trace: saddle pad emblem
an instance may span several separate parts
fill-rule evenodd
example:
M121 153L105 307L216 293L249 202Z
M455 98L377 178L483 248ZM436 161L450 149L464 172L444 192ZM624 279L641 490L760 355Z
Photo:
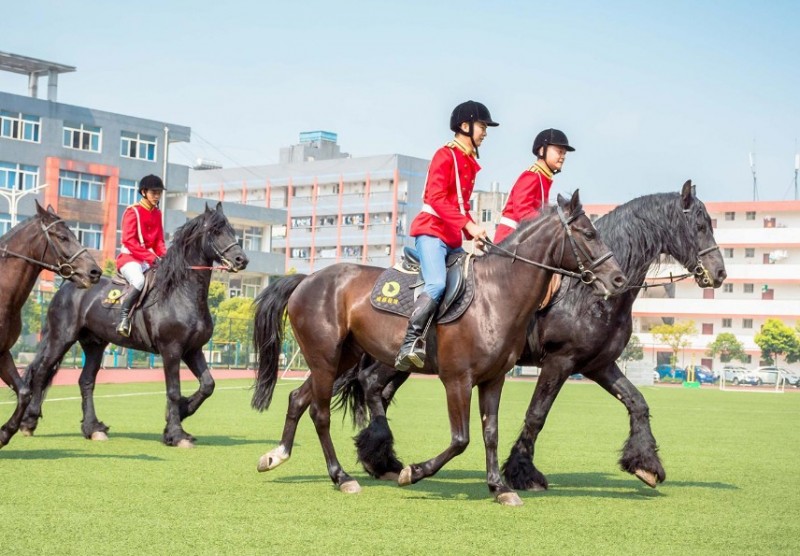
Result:
M388 298L396 298L400 292L401 285L396 281L387 281L382 287L381 291L382 295Z
M105 299L104 303L110 304L114 304L119 303L119 301L122 296L123 292L119 289L114 288L109 290Z

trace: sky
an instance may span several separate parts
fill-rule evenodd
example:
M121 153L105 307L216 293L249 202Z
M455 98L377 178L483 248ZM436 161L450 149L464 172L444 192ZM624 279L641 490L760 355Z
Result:
M702 200L753 200L750 152L754 155L759 200L794 199L795 160L800 136L800 1L708 1L632 2L618 1L422 2L229 1L225 2L139 0L133 3L86 0L73 2L0 0L4 22L0 50L75 66L78 72L60 75L58 101L186 126L193 130L192 143L172 145L171 162L191 165L197 157L212 159L228 167L277 163L280 147L298 143L299 132L322 129L338 133L340 148L356 157L392 153L427 158L452 137L448 119L454 106L470 98L485 103L501 127L491 129L481 150L478 188L486 189L496 180L505 191L534 160L530 147L537 132L550 126L564 130L574 148L552 190L566 194L579 187L584 203L618 203L648 193L679 190L684 181L692 179ZM0 90L27 95L27 78L0 71ZM40 81L40 97L46 98L46 79Z

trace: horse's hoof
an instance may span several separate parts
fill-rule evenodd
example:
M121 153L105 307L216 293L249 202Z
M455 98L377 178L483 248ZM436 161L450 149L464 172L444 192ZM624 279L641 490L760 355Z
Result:
M641 469L636 469L635 476L648 486L652 488L656 488L657 481L655 473Z
M271 470L277 467L289 459L289 455L282 445L261 456L257 465L258 472L263 472Z
M498 495L496 499L498 503L504 506L522 506L523 502L516 492L505 492Z
M109 439L106 433L101 431L96 431L91 434L90 440L95 441L108 441Z
M20 431L21 435L26 437L30 437L34 436L34 430L26 428L21 428Z
M344 482L340 485L339 489L342 493L349 494L357 494L361 492L361 488L359 484L356 480L352 480Z
M377 480L386 481L399 481L399 474L395 472L387 472L382 475L378 477L377 476Z
M180 448L189 449L194 448L195 446L194 442L188 439L182 439L177 443L176 447Z
M398 477L397 480L398 485L402 487L407 486L412 484L412 471L410 466L406 466L401 472Z

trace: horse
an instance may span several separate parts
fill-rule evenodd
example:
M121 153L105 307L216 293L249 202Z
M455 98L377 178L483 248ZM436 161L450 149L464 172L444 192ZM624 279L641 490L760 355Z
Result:
M680 278L692 276L700 288L719 287L727 276L706 208L696 196L691 181L687 181L679 193L666 193L642 196L620 206L594 222L629 279L622 294L608 299L596 299L573 278L563 281L551 304L535 314L529 325L526 349L517 364L541 366L541 370L522 430L502 468L507 485L516 489L543 490L548 488L548 480L533 464L535 443L555 399L569 376L577 372L594 381L626 406L630 419L630 431L619 460L620 467L654 489L666 476L650 426L649 408L642 394L621 371L616 361L629 341L632 331L632 306L642 288L652 286L645 283L647 272L664 254L679 262L690 272ZM377 478L390 478L403 468L395 454L385 412L396 391L410 375L366 358L339 380L337 390L341 394L337 404L350 411L356 425L362 426L368 411L371 423L356 438L359 459L369 474ZM290 398L302 402L305 393L301 386ZM299 417L305 409L298 403L288 412ZM293 429L284 435L293 439Z
M45 390L55 376L62 358L75 342L80 342L86 360L79 379L83 414L81 429L86 439L107 440L109 427L97 419L93 400L94 386L106 346L111 343L128 348L160 354L163 360L167 395L166 425L161 439L165 445L191 448L196 439L182 428L182 421L193 414L213 392L215 384L201 349L212 336L213 324L207 301L212 270L219 268L231 272L243 270L249 263L219 202L214 210L208 209L178 229L166 254L154 269L153 288L143 296L140 308L134 312L130 337L122 337L116 330L119 314L120 289L107 277L102 277L100 285L89 291L82 291L68 285L60 289L51 301L40 347L25 373L32 390L32 398L22 421L23 434L33 434L39 420ZM199 381L199 389L188 398L181 395L179 371L182 360ZM109 300L117 304L112 308L105 308ZM216 261L221 261L222 267L211 266Z
M102 272L93 258L80 243L64 221L57 216L50 206L45 211L36 200L36 214L13 228L0 238L0 378L13 389L17 396L17 407L11 418L0 429L0 448L7 444L18 429L24 410L30 399L30 390L17 371L10 351L20 335L22 327L21 310L31 291L42 269L47 269L72 282L79 288L88 288L99 280Z
M521 505L521 499L501 479L497 456L497 413L506 370L517 360L525 344L526 323L544 296L554 271L569 273L593 285L596 293L612 296L626 281L582 207L577 190L568 201L559 195L558 205L522 226L504 242L503 252L476 258L473 265L475 288L474 299L461 317L450 324L435 326L436 337L428 339L428 357L421 373L437 373L445 388L451 427L451 444L439 455L427 461L405 467L396 481L403 487L433 475L451 459L465 450L469 442L469 416L472 387L478 386L487 464L487 485L495 500L505 505ZM291 275L273 283L257 297L254 338L259 360L252 406L260 411L269 407L276 382L285 310L311 373L311 414L332 481L342 493L359 493L360 485L340 467L330 435L330 403L335 379L356 363L363 352L388 365L393 362L406 328L406 318L377 311L370 305L370 291L383 269L340 262L310 275ZM261 458L260 469L272 469L289 457L282 444Z

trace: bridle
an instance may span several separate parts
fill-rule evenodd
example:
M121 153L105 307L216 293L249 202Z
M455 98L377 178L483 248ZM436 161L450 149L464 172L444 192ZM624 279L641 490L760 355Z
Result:
M580 272L572 272L559 267L551 266L519 256L514 252L508 250L487 239L483 240L487 245L512 258L512 263L516 260L566 276L578 279L583 283L588 285L597 280L594 270L614 255L610 250L604 254L595 259L575 239L570 226L576 219L585 214L582 209L572 215L567 219L560 205L556 205L557 212L560 221L566 233L562 247L560 259L563 263L563 258L566 243L568 240Z
M235 267L234 263L225 257L224 254L233 247L238 245L238 240L235 240L222 249L218 248L213 240L211 242L211 247L215 255L215 258L222 262L224 266L189 266L190 269L195 270L222 270L233 273L237 273L238 271Z
M0 249L0 257L4 258L9 256L16 257L54 272L64 279L69 279L76 273L72 263L82 254L88 251L87 247L83 247L74 253L71 257L67 257L53 240L50 236L50 229L57 224L63 223L63 220L58 219L46 226L40 219L39 224L44 234L47 244L39 260L8 250L7 245L3 245L2 249ZM56 259L56 265L49 264L43 260L47 252L48 248L52 248Z

